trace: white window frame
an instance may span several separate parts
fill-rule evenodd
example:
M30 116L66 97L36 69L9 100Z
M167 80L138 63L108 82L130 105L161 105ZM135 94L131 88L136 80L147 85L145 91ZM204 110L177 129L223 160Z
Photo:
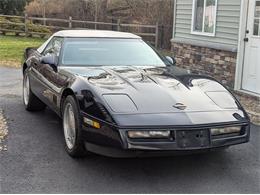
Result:
M212 33L204 32L205 20L204 22L205 18L205 14L206 2L208 0L204 0L204 6L203 17L203 21L202 32L196 31L194 30L195 14L196 4L196 0L193 0L192 14L192 18L191 23L192 21L191 28L191 34L198 35L209 36L214 37L216 34L216 26L217 10L218 0L215 0L215 8L214 19L214 23L213 32Z

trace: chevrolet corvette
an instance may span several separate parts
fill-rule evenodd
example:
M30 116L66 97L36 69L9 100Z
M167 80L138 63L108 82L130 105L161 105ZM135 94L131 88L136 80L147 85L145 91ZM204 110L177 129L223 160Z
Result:
M140 37L131 33L93 30L64 30L54 34L38 48L27 48L24 55L24 61L22 65L23 77L23 101L27 111L43 111L47 106L61 117L63 126L65 148L69 155L73 157L84 156L92 152L99 154L115 157L153 156L162 155L186 154L221 149L234 145L248 142L250 134L250 120L246 112L230 90L212 77L205 75L199 75L178 67L174 58L162 55L154 48Z

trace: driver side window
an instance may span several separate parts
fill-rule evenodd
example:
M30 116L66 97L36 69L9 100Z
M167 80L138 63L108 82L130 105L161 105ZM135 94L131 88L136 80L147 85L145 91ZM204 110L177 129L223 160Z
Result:
M44 56L52 54L56 55L57 57L59 56L62 44L63 38L59 37L54 37L48 44L44 51L43 50L43 54Z

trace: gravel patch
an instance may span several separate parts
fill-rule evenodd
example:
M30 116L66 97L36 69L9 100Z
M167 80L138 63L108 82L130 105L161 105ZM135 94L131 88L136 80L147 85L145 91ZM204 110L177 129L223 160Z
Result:
M0 152L2 151L6 151L7 149L7 145L5 145L6 138L8 134L7 122L4 116L4 114L2 110L0 110Z

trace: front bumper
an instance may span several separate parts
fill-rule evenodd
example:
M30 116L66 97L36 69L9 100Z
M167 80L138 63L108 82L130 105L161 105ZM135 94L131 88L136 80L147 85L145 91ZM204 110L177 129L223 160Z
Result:
M233 145L245 143L249 141L250 133L250 127L249 123L244 123L235 125L242 125L243 129L240 134L233 134L218 136L212 136L210 133L210 128L214 126L194 127L185 127L174 128L174 130L171 130L172 138L167 140L163 139L142 139L144 140L136 139L130 139L127 135L127 131L132 129L116 129L106 128L106 130L96 130L94 131L105 132L101 137L95 136L97 143L91 139L86 140L86 147L89 151L107 156L118 157L125 157L148 156L160 156L171 155L188 154L209 151L215 150ZM218 123L218 127L224 127L231 126L234 124L230 124L220 125Z

